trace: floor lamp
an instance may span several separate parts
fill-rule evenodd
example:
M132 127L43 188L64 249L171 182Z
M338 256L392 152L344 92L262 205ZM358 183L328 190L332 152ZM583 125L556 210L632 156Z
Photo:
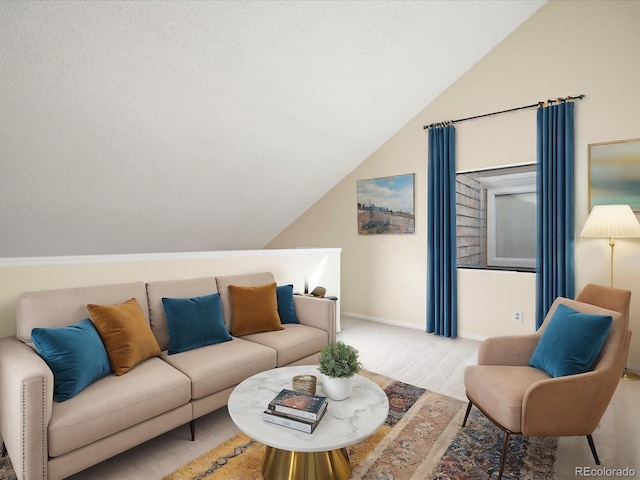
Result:
M640 224L629 205L601 205L594 206L586 222L580 235L582 237L587 237L608 238L610 247L610 286L613 287L614 269L614 254L615 238L631 238L640 237ZM623 374L624 380L640 380L640 376L630 371L625 367Z

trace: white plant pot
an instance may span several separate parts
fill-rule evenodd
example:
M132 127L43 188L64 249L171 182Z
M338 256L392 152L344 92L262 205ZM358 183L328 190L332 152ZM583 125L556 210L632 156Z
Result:
M340 401L348 398L352 391L353 385L353 376L345 378L334 378L323 375L322 385L322 389L325 395L330 399L336 401Z

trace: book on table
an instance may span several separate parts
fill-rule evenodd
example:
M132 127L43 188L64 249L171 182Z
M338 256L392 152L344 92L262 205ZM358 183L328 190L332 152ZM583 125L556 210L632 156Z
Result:
M292 416L269 409L265 410L262 415L264 421L274 424L279 425L307 433L313 433L326 411L325 407L319 414L318 419L314 421L299 417Z
M318 420L327 407L327 398L323 396L309 394L297 392L287 389L283 389L269 402L268 409L280 413L312 421Z

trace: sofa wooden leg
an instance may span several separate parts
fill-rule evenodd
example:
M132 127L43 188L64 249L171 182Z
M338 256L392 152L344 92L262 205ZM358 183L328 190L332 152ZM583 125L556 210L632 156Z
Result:
M473 405L471 401L469 401L468 404L465 415L462 425L462 427L465 427L469 415L472 407Z
M189 423L191 436L191 440L194 441L195 441L195 420L191 420Z
M6 446L4 442L2 442L2 457L6 457L6 456L8 452L7 451Z
M594 442L591 434L590 434L586 436L588 437L587 438L591 452L597 465L601 465L599 460Z
M504 467L506 461L506 457L508 453L508 448L509 444L510 436L511 433L507 431L504 432L505 435L503 445L499 471L498 478L497 480L501 480L502 478Z

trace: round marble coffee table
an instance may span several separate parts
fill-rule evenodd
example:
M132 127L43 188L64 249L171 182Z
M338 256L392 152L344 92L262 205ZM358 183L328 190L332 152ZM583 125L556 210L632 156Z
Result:
M262 470L265 480L312 480L347 480L351 474L351 467L346 447L369 437L385 420L388 414L388 399L383 390L373 382L356 374L352 395L341 401L330 400L325 414L313 433L306 433L265 422L261 416L271 399L284 388L291 388L291 380L296 375L309 374L318 376L317 395L323 395L321 377L316 366L295 366L278 368L257 374L241 382L232 392L228 401L228 410L233 421L241 431L267 446Z

